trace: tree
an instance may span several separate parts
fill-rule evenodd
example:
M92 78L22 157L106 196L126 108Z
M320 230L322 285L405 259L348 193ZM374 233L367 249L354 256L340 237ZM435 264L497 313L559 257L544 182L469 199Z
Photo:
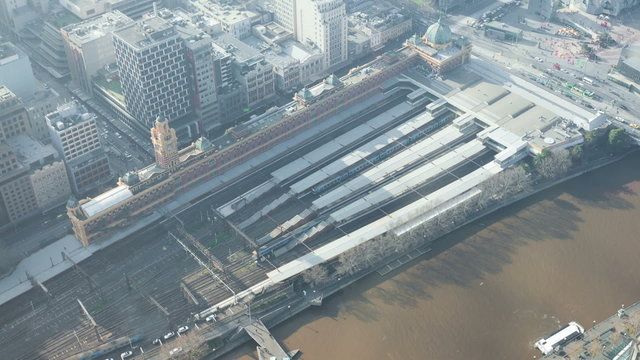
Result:
M616 128L618 129L613 129L609 132L608 141L609 145L611 146L613 150L620 150L626 143L626 134L624 129L622 129Z
M302 276L303 276L304 281L308 283L311 287L319 286L324 284L328 281L330 277L328 271L321 263L317 265L312 267L303 272Z
M534 162L536 171L545 179L550 179L555 178L564 174L567 172L571 165L571 156L568 150L564 149L555 152L551 152L546 149L535 157Z
M609 32L606 31L598 35L597 40L598 45L602 47L603 48L616 45L616 41L612 38Z
M573 147L572 147L570 151L572 160L576 162L580 161L582 159L583 153L583 149L581 145L577 145Z

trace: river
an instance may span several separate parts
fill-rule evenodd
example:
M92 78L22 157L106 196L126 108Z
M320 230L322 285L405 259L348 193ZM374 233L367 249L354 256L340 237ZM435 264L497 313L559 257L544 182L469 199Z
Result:
M306 311L274 329L274 335L290 349L301 348L304 359L434 359L440 360L531 359L540 355L532 346L534 341L570 321L577 321L586 327L615 313L620 306L640 300L640 237L640 158L638 154L535 195L437 240L432 252L384 277L372 275L326 300L322 307ZM257 359L252 345L247 345L228 355L230 359Z

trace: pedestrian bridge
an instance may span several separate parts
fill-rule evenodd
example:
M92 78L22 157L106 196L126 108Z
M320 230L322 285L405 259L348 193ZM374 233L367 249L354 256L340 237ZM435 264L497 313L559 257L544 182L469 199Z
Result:
M298 354L298 350L287 353L277 341L266 327L258 318L249 325L244 327L244 329L250 337L254 339L258 344L257 349L258 355L260 360L273 360L271 359L280 360L293 359Z

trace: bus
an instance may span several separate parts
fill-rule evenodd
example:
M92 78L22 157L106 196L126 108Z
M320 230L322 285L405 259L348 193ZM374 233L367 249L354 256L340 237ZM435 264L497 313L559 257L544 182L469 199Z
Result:
M591 85L595 84L594 83L594 80L592 79L587 77L583 77L583 81Z

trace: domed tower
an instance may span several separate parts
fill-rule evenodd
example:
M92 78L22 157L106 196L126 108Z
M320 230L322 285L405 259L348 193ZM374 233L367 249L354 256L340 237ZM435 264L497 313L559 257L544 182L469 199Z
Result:
M452 33L448 25L445 24L440 17L437 22L429 26L422 39L426 44L435 49L441 50L445 50L451 48L453 44L453 38Z

